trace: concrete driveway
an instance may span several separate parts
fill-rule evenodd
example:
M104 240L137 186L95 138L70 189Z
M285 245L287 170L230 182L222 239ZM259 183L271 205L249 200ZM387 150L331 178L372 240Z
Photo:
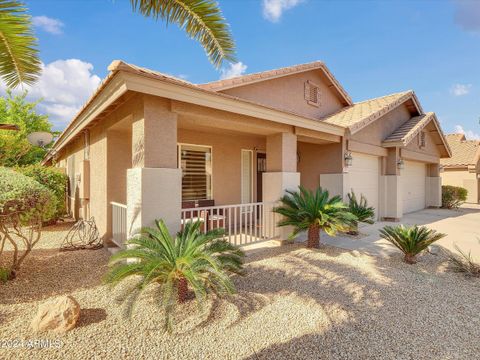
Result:
M394 225L398 224L413 225L413 224L424 225L448 235L436 243L449 250L455 251L454 243L466 252L470 251L475 258L480 261L480 206L468 204L457 210L435 209L428 209L404 215L401 222L397 223L391 222L378 222L372 225L360 225L360 235L356 237L345 235L334 237L330 237L325 234L322 234L321 242L349 250L357 250L369 253L373 255L387 255L393 252L399 252L396 248L386 241L380 238L379 234L379 230L386 225Z

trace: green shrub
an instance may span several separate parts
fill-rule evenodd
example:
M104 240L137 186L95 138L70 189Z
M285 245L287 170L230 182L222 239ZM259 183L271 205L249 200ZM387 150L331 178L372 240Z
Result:
M404 261L409 264L413 264L416 263L416 255L417 255L433 243L446 236L446 235L435 231L424 226L420 226L416 225L412 226L407 226L402 225L394 227L386 226L380 230L380 235L404 253Z
M54 195L54 199L56 210L51 220L57 220L66 214L66 186L68 179L67 175L62 172L61 170L54 167L49 167L38 165L31 165L17 168L16 170L27 176L32 178L49 189Z
M208 294L213 293L219 296L228 295L235 292L235 287L230 277L231 274L242 274L244 253L237 247L223 239L224 229L214 229L204 233L200 230L201 222L188 222L184 229L174 236L170 234L163 220L156 220L156 228L142 228L141 233L127 241L127 248L118 252L112 256L109 263L111 267L105 278L105 282L115 286L127 279L133 279L137 281L126 281L120 300L126 302L127 314L132 314L132 308L140 294L152 285L157 285L157 290L154 294L155 301L165 311L165 330L172 331L172 314L177 304L185 302L188 298L188 293L193 292L198 303L202 305Z
M10 273L9 269L7 269L0 267L0 283L6 283L8 281Z
M43 220L51 219L56 211L54 195L49 189L33 179L20 173L5 167L0 167L0 216L4 217L13 214L21 214L23 223L27 223L31 218L40 214Z
M374 224L375 220L375 208L368 205L367 198L362 194L359 202L357 198L353 190L348 194L349 204L349 211L358 218L353 223L351 229L347 232L352 235L358 235L358 223L360 222L370 224Z
M4 167L0 167L0 258L4 255L5 245L8 242L12 248L10 265L2 271L1 277L11 279L15 277L16 272L26 257L31 251L40 238L43 221L51 218L55 212L55 201L53 193L48 189L33 179L10 169ZM6 263L5 259L2 259L2 264Z
M444 185L442 188L442 207L450 209L454 208L458 208L460 205L466 201L468 192L465 188L448 185Z

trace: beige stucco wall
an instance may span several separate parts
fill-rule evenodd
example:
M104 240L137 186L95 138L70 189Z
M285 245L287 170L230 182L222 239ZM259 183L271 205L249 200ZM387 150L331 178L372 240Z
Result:
M320 69L282 77L225 90L222 92L235 96L269 106L304 115L308 117L319 118L334 113L343 107L342 102L335 90L328 86L328 81ZM321 97L321 106L318 107L308 104L304 97L304 83L309 80L319 86Z
M475 172L470 172L466 169L460 170L446 169L441 173L442 183L443 185L447 185L458 186L466 188L468 192L467 202L472 203L478 203L480 199L479 198L479 181Z
M421 153L439 157L440 156L440 152L432 137L429 132L429 127L428 125L426 131L425 129L426 136L425 147L421 148L420 149L419 142L419 135L418 135L405 147L409 150L412 150Z
M374 145L381 146L382 142L400 126L411 118L412 116L405 105L400 105L400 106L391 111L379 119L375 121L358 132L352 135L351 139L361 142Z
M301 185L312 190L316 189L319 185L320 174L335 174L342 173L343 169L343 160L342 143L337 143L324 145L300 142L299 142L297 146L298 155L300 160L297 165L297 171L301 173L300 181Z
M265 152L266 148L265 137L259 137L244 135L199 132L194 130L178 129L178 142L181 143L212 146L213 186L213 196L216 205L231 204L237 204L241 202L241 149L254 150L254 162L253 166L254 174L254 188L255 190L256 168L256 160L255 151ZM254 190L254 199L256 194Z

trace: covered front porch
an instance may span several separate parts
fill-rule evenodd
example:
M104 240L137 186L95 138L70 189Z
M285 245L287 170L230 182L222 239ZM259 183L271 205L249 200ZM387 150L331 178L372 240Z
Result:
M137 110L118 121L107 130L107 189L109 229L109 236L116 245L120 246L142 226L152 226L155 219L163 219L172 233L180 230L186 223L197 220L201 222L202 231L218 228L224 228L229 241L239 245L275 239L282 240L288 236L288 229L277 228L278 217L272 210L286 189L295 189L301 184L314 189L319 183L319 175L323 170L314 156L309 156L310 149L324 148L326 156L331 155L329 163L338 162L338 168L331 171L340 172L343 165L342 137L337 135L194 105L147 96L129 100L137 102Z

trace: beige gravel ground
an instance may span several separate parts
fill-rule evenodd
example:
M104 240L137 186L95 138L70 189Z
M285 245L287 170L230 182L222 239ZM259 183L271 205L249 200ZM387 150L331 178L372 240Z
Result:
M235 279L239 294L227 300L211 300L201 314L193 304L187 304L180 309L182 318L173 335L165 335L162 330L162 316L149 299L142 300L130 322L122 317L122 308L114 302L115 294L100 283L109 254L104 250L59 253L55 249L62 240L66 226L50 229L45 233L44 241L26 263L16 280L0 287L0 359L292 359L480 359L480 281L466 279L461 275L447 272L445 260L441 256L425 255L414 267L402 263L399 256L383 259L329 247L316 251L304 249L302 245L290 245L259 250L248 256L247 276ZM63 336L32 334L28 327L38 304L47 298L61 294L72 294L82 306L82 314L77 328ZM30 340L35 339L61 340L62 346L42 349L11 348L12 340Z

